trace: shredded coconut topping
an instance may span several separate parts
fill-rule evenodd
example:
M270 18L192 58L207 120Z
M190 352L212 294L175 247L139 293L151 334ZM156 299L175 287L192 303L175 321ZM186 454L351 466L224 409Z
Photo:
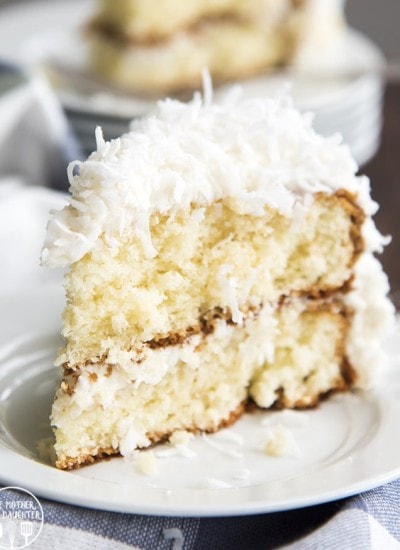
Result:
M374 210L368 192L368 180L356 176L357 165L338 135L328 138L317 135L312 127L312 116L299 114L287 93L277 98L245 99L232 92L218 104L213 102L210 83L205 81L205 99L197 93L189 104L167 99L159 103L157 114L133 121L130 132L115 140L106 142L99 127L96 131L97 150L84 162L71 162L68 173L72 196L64 210L55 212L49 223L41 261L51 267L64 266L77 261L93 248L101 234L110 239L127 231L138 235L148 256L157 255L150 238L149 219L153 212L165 213L188 206L192 203L205 206L216 200L230 197L232 207L243 213L262 215L265 204L276 208L285 215L292 216L298 203L305 203L309 195L318 191L333 192L339 188L345 188L356 194L361 205L369 211Z

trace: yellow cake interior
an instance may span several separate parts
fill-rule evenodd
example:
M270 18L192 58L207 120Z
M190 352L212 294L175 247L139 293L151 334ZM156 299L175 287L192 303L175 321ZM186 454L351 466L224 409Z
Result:
M103 235L91 252L73 264L67 277L67 305L64 316L64 333L67 343L57 362L64 366L64 380L58 392L52 414L59 468L71 468L92 461L106 454L127 453L165 438L178 429L213 431L236 418L250 400L265 409L273 406L302 407L314 405L328 391L349 388L357 377L345 354L345 343L352 313L343 301L352 273L352 268L363 248L361 233L363 214L348 192L340 191L333 194L316 194L307 209L299 208L293 216L286 216L265 205L257 216L246 212L241 202L227 199L166 214L154 214L150 219L150 236L156 255L150 259L136 234Z
M67 279L67 306L64 316L64 336L68 338L66 361L73 365L89 359L94 361L114 348L127 351L149 341L181 333L198 324L201 317L217 307L227 310L236 323L252 307L259 308L262 303L276 303L283 297L294 294L315 295L341 288L350 277L352 264L361 247L360 224L364 215L345 193L329 196L319 195L307 213L298 212L298 219L293 220L266 206L259 217L240 212L240 205L229 201L217 202L205 208L193 208L189 211L178 211L171 215L154 215L150 221L151 240L157 252L155 259L147 257L138 236L111 237L100 239L94 250L72 266Z

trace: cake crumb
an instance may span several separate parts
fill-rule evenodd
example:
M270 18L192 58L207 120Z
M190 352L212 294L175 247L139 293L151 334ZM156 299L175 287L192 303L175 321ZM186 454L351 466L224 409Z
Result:
M175 447L187 445L194 437L193 433L183 430L178 430L180 431L176 431L169 437L169 441L171 445Z
M301 454L292 432L286 427L280 424L272 427L269 433L269 437L264 449L266 454L270 456L280 457L283 456L293 456L297 457Z
M158 469L158 462L156 457L153 451L142 451L137 454L135 461L135 464L138 470L142 473L146 475L150 475L155 473Z

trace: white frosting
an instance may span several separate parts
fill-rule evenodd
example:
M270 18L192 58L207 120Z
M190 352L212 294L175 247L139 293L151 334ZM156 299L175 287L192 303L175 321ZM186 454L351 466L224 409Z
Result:
M72 196L64 210L54 212L47 229L47 234L41 261L51 267L64 266L78 260L95 247L97 239L104 233L109 239L126 231L134 232L140 237L148 256L155 256L149 233L149 217L154 212L164 212L187 207L191 203L205 205L222 198L233 198L233 208L256 215L262 215L265 203L277 208L285 215L293 215L296 204L306 202L310 194L319 191L332 192L343 187L359 196L360 204L368 210L373 210L375 204L369 199L367 179L356 176L357 166L340 137L323 138L314 132L311 115L300 115L286 95L275 99L241 99L235 91L227 95L222 103L213 105L208 85L205 102L198 93L189 104L167 99L159 103L157 115L133 121L131 132L109 142L105 142L100 131L96 131L97 149L85 162L72 163L68 170Z
M389 283L380 263L371 253L364 253L355 265L355 276L352 286L352 291L344 296L343 300L348 307L354 310L354 314L346 344L346 351L352 365L356 370L359 377L357 381L358 386L363 388L368 386L373 381L377 366L381 364L384 357L383 340L394 328L394 306L386 296L389 290Z
M178 457L187 458L191 459L196 458L197 454L186 446L181 445L176 447L164 448L156 452L156 458L165 458Z
M232 318L233 322L241 326L243 322L243 315L239 308L235 285L234 268L230 265L224 264L220 266L218 274L218 281L221 288L221 295L223 302L228 305L232 314Z
M201 341L201 335L196 334L188 338L184 345L162 347L164 348L152 349L145 346L138 354L134 352L122 350L114 347L108 351L107 363L115 365L119 369L126 372L130 380L133 381L136 387L143 383L154 385L158 384L172 366L180 362L185 364L189 368L195 369L198 368L200 359L196 349ZM226 329L225 323L220 322L218 326L221 330Z
M233 485L221 479L208 477L204 479L204 485L206 488L217 489L226 489L231 488L234 486Z

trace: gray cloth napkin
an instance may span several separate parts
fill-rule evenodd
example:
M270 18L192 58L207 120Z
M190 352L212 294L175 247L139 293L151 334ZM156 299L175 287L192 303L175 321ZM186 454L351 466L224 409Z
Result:
M91 510L38 498L43 507L44 517L43 529L37 539L26 546L38 550L103 550L121 550L129 548L139 548L144 550L263 549L273 548L316 549L400 549L400 480L355 497L308 508L278 513L226 518L185 518L144 516ZM65 169L67 161L79 154L79 145L74 141L60 107L45 83L25 77L17 72L15 83L0 95L0 119L4 122L0 129L0 257L3 261L3 267L0 271L0 316L2 295L22 285L44 285L48 283L49 272L38 268L37 264L49 207L60 208L65 199L63 195L40 186L65 188ZM8 522L1 514L8 491L0 491L0 548L12 548L7 535ZM0 482L4 482L0 462ZM19 254L14 253L17 242ZM66 479L73 473L65 473Z

